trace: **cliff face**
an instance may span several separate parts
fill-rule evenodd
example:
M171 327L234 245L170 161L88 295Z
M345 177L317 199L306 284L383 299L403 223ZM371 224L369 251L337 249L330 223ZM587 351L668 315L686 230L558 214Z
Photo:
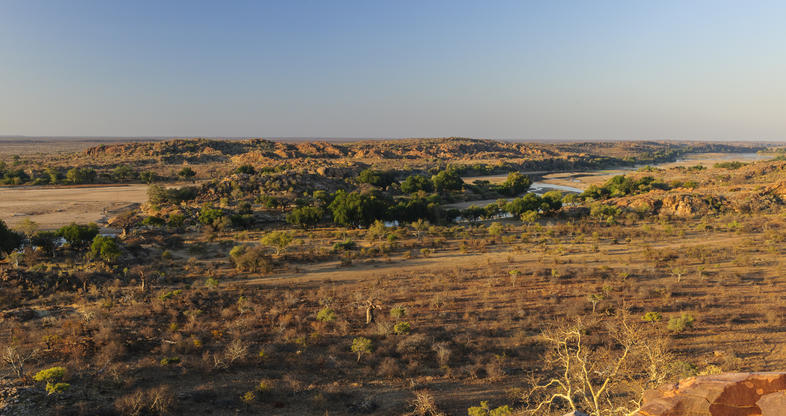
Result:
M726 374L694 377L683 380L676 384L663 386L645 393L642 407L639 416L786 416L786 373L728 373Z

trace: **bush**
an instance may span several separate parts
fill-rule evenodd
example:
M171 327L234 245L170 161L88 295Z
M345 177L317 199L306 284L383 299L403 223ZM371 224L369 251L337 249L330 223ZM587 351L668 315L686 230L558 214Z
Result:
M406 316L406 308L402 306L397 306L390 309L390 316L394 319L400 319Z
M218 226L220 224L220 220L224 217L224 212L220 209L216 209L205 206L201 210L198 219L199 222L204 225Z
M162 366L166 366L180 363L181 359L178 357L166 357L161 359L160 363Z
M393 332L398 335L404 335L409 334L410 331L411 333L411 326L408 322L404 321L403 321L396 323L393 328Z
M333 309L330 308L326 306L318 312L317 317L318 320L324 322L330 322L335 320L336 319L336 315Z
M682 332L688 328L692 328L694 323L695 319L691 314L687 313L682 313L681 316L671 318L668 323L668 329L672 331L677 333Z
M196 172L192 169L189 167L184 167L176 174L179 176L183 179L185 180L189 180L196 176Z
M60 381L64 378L67 370L63 367L56 366L38 372L33 376L34 381L41 382L43 381L48 382L55 382Z
M260 271L267 274L272 268L272 262L269 256L265 252L264 248L256 246L252 247L244 245L237 245L230 250L229 255L235 266L240 272L256 272Z
M651 312L644 313L646 314L642 317L642 321L649 322L657 322L662 320L662 316L660 312L651 311Z
M357 246L356 242L350 239L347 239L341 242L337 242L333 244L333 252L354 250L358 247Z
M64 393L70 386L70 383L59 382L57 383L47 382L46 387L45 387L48 395Z
M489 408L488 401L481 401L480 406L475 406L468 408L468 416L510 416L513 414L513 410L508 405L504 405L493 409Z

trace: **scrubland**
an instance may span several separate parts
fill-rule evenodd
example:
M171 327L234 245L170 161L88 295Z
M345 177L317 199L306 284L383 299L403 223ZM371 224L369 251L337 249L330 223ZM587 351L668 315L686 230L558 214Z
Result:
M273 168L242 153L224 161L213 157L190 163L200 181L204 172L225 172L201 184L154 182L144 203L107 221L104 236L97 227L73 225L52 231L26 220L0 230L6 257L0 267L0 344L4 378L0 379L0 414L148 415L169 414L378 414L455 415L562 414L574 407L594 415L633 414L644 389L692 375L732 371L783 370L786 358L784 246L786 219L786 162L774 159L743 163L639 168L579 194L526 194L531 177L512 175L500 183L470 182L465 174L488 175L501 166L520 168L525 156L508 165L450 165L437 157L433 165L404 168L401 148L345 146L379 154L374 162L349 166L343 154L313 168ZM451 202L498 198L509 201L453 211L442 207ZM586 160L611 157L607 146L575 144L572 151L593 151ZM653 146L624 156L645 160L662 147ZM155 162L162 172L182 170L182 158L172 163ZM428 142L412 142L418 152L440 155Z

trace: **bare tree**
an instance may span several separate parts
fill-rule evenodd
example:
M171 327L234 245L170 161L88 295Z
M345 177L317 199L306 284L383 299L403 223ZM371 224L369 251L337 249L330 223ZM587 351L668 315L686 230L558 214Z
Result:
M581 410L592 416L631 416L638 412L642 393L647 389L662 383L669 378L668 365L670 358L665 337L652 327L630 321L625 313L612 318L578 318L572 322L562 324L543 332L542 338L548 347L543 368L550 370L551 375L546 380L534 380L533 386L524 398L529 405L529 413L540 414L556 409L575 411Z
M7 346L2 352L0 356L0 360L13 371L18 378L22 378L24 375L24 363L32 358L35 354L34 350L22 352L17 348L13 346Z

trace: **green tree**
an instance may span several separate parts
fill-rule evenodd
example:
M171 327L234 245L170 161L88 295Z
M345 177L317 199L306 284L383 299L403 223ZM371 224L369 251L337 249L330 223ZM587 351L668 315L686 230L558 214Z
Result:
M13 231L7 227L4 221L0 220L0 252L10 253L22 244L22 237L20 234Z
M353 339L351 347L351 351L357 354L357 361L359 362L362 356L363 355L370 354L372 350L372 342L370 339L363 337L357 337Z
M65 239L68 244L75 248L83 248L87 246L99 232L98 226L92 223L87 225L79 225L75 223L57 229L57 235Z
M92 183L95 181L97 174L95 170L90 168L71 168L66 174L66 178L67 182L74 184L81 184Z
M140 180L145 183L150 184L157 180L158 180L158 175L155 173L151 171L146 171L144 172L140 172L139 175Z
M307 229L314 227L321 221L324 213L320 208L309 206L294 208L291 212L286 215L286 221L291 224Z
M90 249L90 253L94 258L99 259L107 263L113 263L121 256L121 251L116 239L112 237L106 236L96 235L93 240Z
M215 226L219 225L219 221L224 217L224 213L221 209L217 209L211 208L207 206L203 206L198 217L198 220L201 224Z
M362 194L358 192L347 193L342 190L338 190L334 195L333 200L329 206L334 222L347 226L367 226L375 220L383 217L386 211L387 205L381 198L375 194Z
M519 195L527 191L530 187L532 183L530 178L518 172L510 172L507 177L505 182L501 186L504 194L511 196Z
M461 190L464 184L464 183L457 171L453 169L447 169L432 176L432 181L435 189L440 192Z
M401 184L401 191L410 194L420 191L431 192L434 190L434 185L432 181L427 177L423 175L411 175L406 178Z
M16 226L16 229L24 234L28 239L32 239L33 235L38 231L39 225L33 221L26 217L21 223Z
M122 182L135 179L138 175L134 170L126 165L122 165L117 167L112 171L111 176L114 181L118 182Z
M391 171L383 171L371 169L366 169L361 171L357 179L362 183L366 183L383 188L385 188L395 182L395 174Z
M286 231L273 231L268 233L261 238L261 243L268 246L272 246L276 251L275 255L278 255L284 251L289 245L293 241L293 237L291 233Z

